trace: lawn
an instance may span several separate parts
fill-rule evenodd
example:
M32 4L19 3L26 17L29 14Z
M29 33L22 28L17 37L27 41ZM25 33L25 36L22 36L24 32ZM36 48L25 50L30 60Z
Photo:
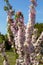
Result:
M18 56L17 54L11 51L10 52L6 52L7 55L9 60L10 65L15 65L16 59ZM0 53L0 65L3 65L3 58ZM43 65L43 64L39 64L42 65Z
M13 52L6 52L6 54L7 54L10 65L15 65L16 59L18 56L18 55ZM3 58L0 53L0 65L3 65Z

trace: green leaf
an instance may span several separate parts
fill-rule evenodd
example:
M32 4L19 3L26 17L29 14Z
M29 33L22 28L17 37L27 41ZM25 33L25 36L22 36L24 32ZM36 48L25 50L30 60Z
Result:
M3 0L6 2L8 2L8 0Z
M4 10L6 11L9 10L7 6L4 6Z

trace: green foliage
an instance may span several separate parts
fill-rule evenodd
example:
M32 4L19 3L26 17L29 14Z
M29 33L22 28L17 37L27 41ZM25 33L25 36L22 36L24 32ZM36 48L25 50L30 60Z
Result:
M11 48L11 43L7 40L5 40L5 48L6 50L10 50Z
M4 6L4 10L7 11L10 9L12 9L12 7L9 2L8 0L3 0L6 2L6 6Z
M4 6L4 10L6 11L9 10L7 6Z
M41 42L40 46L43 47L43 40L42 43Z
M8 40L7 33L5 36L5 48L6 50L10 50L11 48L11 44Z
M8 2L8 0L3 0L6 2Z
M11 48L10 42L8 41L7 34L6 35L0 34L0 44L4 43L2 42L5 41L5 48L6 50L10 50Z
M43 23L36 23L35 26L35 28L38 28L38 38L43 30Z
M37 23L36 25L35 23L35 28L38 28L38 38L43 30L43 23ZM40 45L41 49L40 53L43 55L43 40Z
M2 43L5 39L4 35L2 34L0 34L0 43Z
M12 51L11 53L11 51L7 51L6 53L8 60L10 64L11 65L15 65L16 61L16 60L18 57L18 55ZM3 65L3 58L0 54L0 65Z

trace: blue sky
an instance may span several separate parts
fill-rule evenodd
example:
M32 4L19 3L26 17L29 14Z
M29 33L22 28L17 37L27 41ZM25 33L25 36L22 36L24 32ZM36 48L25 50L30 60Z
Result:
M13 6L13 10L14 8L16 12L19 11L21 11L23 13L25 22L26 24L28 21L29 9L30 1L28 0L9 0L12 6ZM4 8L5 3L4 0L0 0L0 32L3 34L7 33L6 32L7 22L6 21L7 15L3 8ZM38 7L37 5L36 9L36 22L43 23L43 0L37 0Z

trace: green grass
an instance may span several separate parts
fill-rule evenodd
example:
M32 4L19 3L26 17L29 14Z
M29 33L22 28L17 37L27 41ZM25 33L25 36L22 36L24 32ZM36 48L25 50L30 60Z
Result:
M18 55L13 52L6 52L10 65L15 65L16 59L18 56ZM0 65L3 65L3 58L0 54Z
M17 59L18 55L15 53L11 51L10 52L6 52L10 65L15 65L16 59ZM3 57L0 55L0 65L3 65ZM43 64L40 64L40 65L43 65ZM1 53L0 53L1 54Z

